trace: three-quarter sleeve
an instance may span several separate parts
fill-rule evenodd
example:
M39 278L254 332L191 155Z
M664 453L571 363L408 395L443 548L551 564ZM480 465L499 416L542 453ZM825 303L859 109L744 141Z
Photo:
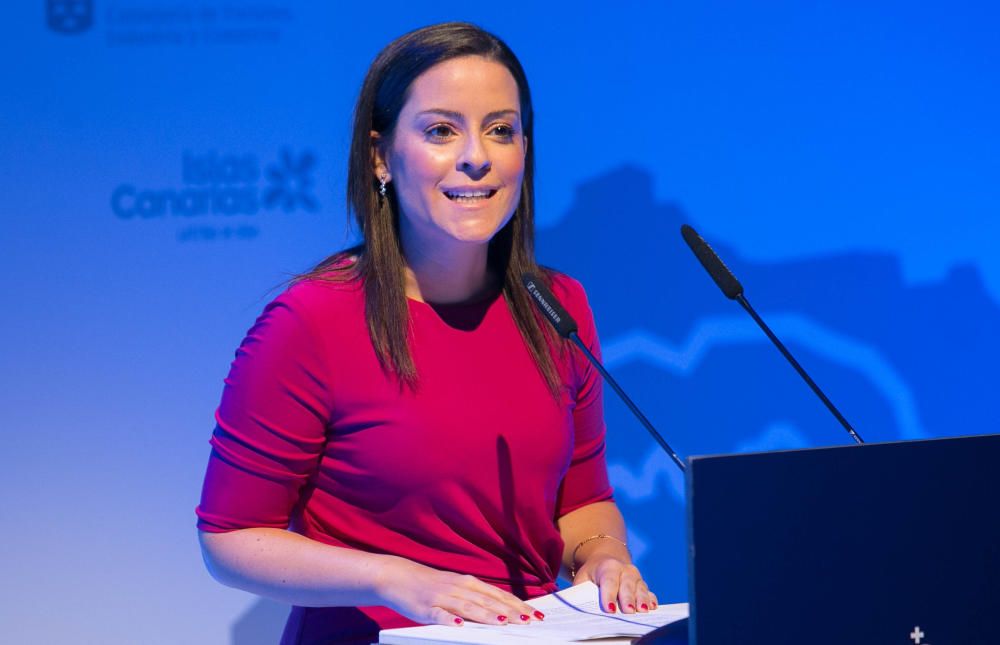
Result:
M613 491L608 475L606 461L606 430L603 407L603 383L600 374L576 347L568 347L572 369L570 373L574 381L575 401L573 412L574 446L570 466L562 482L557 500L556 518L560 517L572 511L592 503L612 499ZM600 361L601 351L593 315L582 286L577 281L560 275L555 284L557 296L564 302L568 311L577 322L579 338Z
M197 514L199 529L210 532L221 532L252 527L287 528L302 488L315 469L324 448L330 410L330 391L320 334L310 327L304 302L297 298L294 286L268 305L250 330L238 349L225 383L220 405L216 413L217 424L210 442L212 447Z

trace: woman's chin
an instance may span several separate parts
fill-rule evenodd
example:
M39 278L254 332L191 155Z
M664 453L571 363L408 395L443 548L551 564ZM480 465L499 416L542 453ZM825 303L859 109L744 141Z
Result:
M501 228L491 224L490 225L457 227L456 229L449 231L449 235L454 241L465 244L488 244L495 236Z

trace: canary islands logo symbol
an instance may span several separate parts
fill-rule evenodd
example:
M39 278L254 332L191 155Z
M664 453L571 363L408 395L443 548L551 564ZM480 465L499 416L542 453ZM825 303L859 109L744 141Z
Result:
M93 23L93 0L46 0L46 18L48 27L55 32L68 35L79 34L89 29Z
M305 151L296 157L290 149L286 148L281 151L278 161L268 166L266 173L269 185L263 192L262 200L265 208L271 209L279 207L286 212L294 211L297 205L312 213L318 209L318 205L312 194L312 172L316 162L315 156L310 151Z

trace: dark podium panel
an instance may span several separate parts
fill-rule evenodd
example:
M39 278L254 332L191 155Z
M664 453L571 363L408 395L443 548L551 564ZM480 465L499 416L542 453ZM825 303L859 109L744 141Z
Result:
M981 436L752 454L691 458L687 476L691 642L698 645L799 643L841 645L849 643L943 645L997 643L1000 635L1000 435Z

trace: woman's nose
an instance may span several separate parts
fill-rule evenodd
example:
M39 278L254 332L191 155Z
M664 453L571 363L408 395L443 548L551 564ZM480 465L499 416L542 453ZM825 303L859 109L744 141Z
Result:
M487 151L479 137L471 136L467 141L458 160L458 169L474 178L478 178L484 175L491 168L491 162Z

